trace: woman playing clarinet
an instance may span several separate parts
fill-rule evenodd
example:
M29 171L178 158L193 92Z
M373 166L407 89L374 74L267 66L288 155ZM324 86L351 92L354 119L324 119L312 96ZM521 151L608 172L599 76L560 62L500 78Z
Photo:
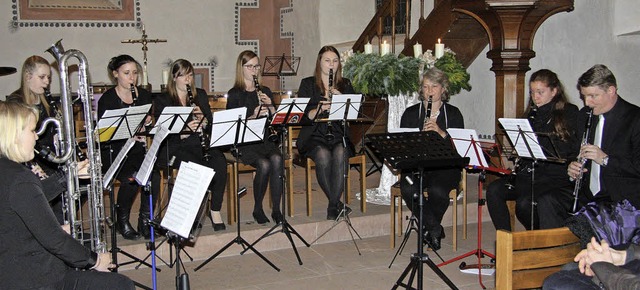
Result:
M168 136L158 153L157 166L164 168L171 166L178 168L182 162L193 162L211 168L215 171L214 178L208 186L211 196L210 218L215 232L227 229L220 214L225 189L227 174L226 160L222 152L218 149L210 148L206 136L206 132L210 131L212 116L207 94L203 89L195 88L194 69L191 63L183 58L172 62L166 91L154 101L154 113L157 119L166 106L190 106L194 107L192 114L186 119L186 132L179 134L173 134ZM169 163L173 160L173 164Z
M256 174L253 181L254 197L255 202L253 216L258 224L268 223L269 219L265 215L262 204L268 185L270 189L272 211L271 216L275 223L281 223L283 218L280 208L280 204L283 188L280 176L283 170L283 163L282 156L278 148L277 140L269 140L270 130L265 130L263 142L243 145L238 148L240 154L239 158L243 164L251 165L256 168ZM257 55L252 51L247 50L240 53L236 63L236 76L234 87L228 91L227 109L242 107L247 108L248 119L267 118L275 112L272 93L268 87L260 86L260 61Z

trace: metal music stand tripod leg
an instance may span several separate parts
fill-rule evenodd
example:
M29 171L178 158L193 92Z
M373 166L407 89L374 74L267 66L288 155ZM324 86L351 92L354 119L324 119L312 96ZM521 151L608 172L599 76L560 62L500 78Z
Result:
M359 255L362 255L357 244L355 239L354 234L361 240L362 238L355 229L352 224L346 209L347 200L346 199L346 190L349 185L347 182L347 178L349 167L347 149L347 138L346 134L347 130L347 124L346 117L348 113L349 103L347 101L347 106L345 112L345 118L342 120L343 130L342 144L343 148L343 162L344 174L343 179L344 185L343 189L342 200L343 206L338 215L332 226L315 239L311 244L314 244L321 238L334 228L341 222L345 222L353 243Z
M112 261L116 266L112 271L117 273L119 267L130 264L135 263L143 264L153 269L154 267L150 264L142 260L123 250L117 246L117 231L115 222L117 222L113 217L118 217L115 215L116 209L116 204L114 200L115 196L113 185L115 178L119 173L122 167L120 166L114 175L114 180L113 178L108 186L107 186L109 194L110 206L110 214L112 218L111 225L111 247L110 251L112 255ZM118 253L123 255L131 259L131 261L120 263L118 261ZM136 286L141 288L150 290L152 289L138 282L133 281ZM110 163L112 163L113 159L111 147L109 149L109 155ZM125 158L121 164L123 164L126 160L126 155ZM160 272L160 269L156 269L156 271Z
M303 264L291 234L293 234L299 238L308 248L311 245L286 221L286 203L287 195L286 197L287 189L286 185L285 148L283 145L286 139L287 129L285 126L280 126L280 136L282 160L282 170L280 178L282 185L282 194L281 205L282 209L281 212L284 213L281 221L283 222L275 225L259 238L250 245L253 247L263 239L276 233L281 232L285 234L290 243L298 261L299 265ZM241 253L242 256L249 248L245 248ZM288 121L288 114L284 119Z
M483 268L482 259L485 255L495 260L495 255L483 249L482 248L482 208L487 200L483 198L482 193L483 185L485 177L485 172L484 170L480 172L478 183L478 211L477 234L477 245L476 249L472 250L457 257L455 257L440 264L438 264L438 267L443 266L462 259L471 256L476 256L477 258L478 277L480 286L484 289L487 289L482 282L482 276L481 271ZM461 269L466 267L466 263L462 262L460 265Z
M194 271L197 271L204 266L214 259L234 244L239 244L245 249L249 249L253 252L278 272L281 270L268 259L264 256L258 251L241 236L240 223L240 196L246 189L244 188L239 190L236 194L237 199L236 206L237 234L235 238L230 241L218 251L215 253L194 269ZM236 156L239 156L237 147L240 134L240 124L242 123L242 119L238 118L236 126L235 139L231 150L236 153ZM236 188L239 188L239 178L236 174L235 183ZM235 158L235 165L237 169L239 162L239 158Z
M398 255L402 253L403 250L407 243L412 231L414 231L418 232L418 222L416 217L412 214L410 218L409 217L409 222L405 231L403 239L399 247L389 265L388 268L392 268L391 267Z
M423 226L423 208L424 198L422 195L424 169L420 168L420 174L419 189L417 193L419 208L417 245L417 253L412 254L410 263L409 263L392 288L392 289L396 289L401 286L406 289L423 289L423 285L424 273L423 264L427 264L451 289L458 289L428 256L424 251L423 237L424 233ZM413 288L413 280L417 274L417 288ZM410 274L407 283L403 283L403 280Z

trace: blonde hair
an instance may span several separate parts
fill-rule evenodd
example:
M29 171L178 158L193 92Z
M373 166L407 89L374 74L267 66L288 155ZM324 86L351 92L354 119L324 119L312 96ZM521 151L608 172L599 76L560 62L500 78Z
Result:
M27 58L24 62L22 68L22 76L20 90L24 103L28 105L35 105L39 103L42 103L47 113L47 114L51 114L49 105L44 95L45 94L35 94L29 87L27 82L30 74L32 78L36 76L34 75L38 65L43 65L50 69L51 69L51 66L47 60L42 57L34 55Z
M38 117L37 109L31 106L17 102L12 102L0 101L0 157L7 158L13 161L21 163L32 159L32 155L25 156L25 152L22 152L21 148L17 143L19 136L28 124L33 117L37 123Z

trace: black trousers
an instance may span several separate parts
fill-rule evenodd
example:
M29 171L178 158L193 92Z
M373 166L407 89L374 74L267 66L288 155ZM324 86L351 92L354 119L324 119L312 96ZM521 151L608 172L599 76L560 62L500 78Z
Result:
M56 290L60 289L89 290L110 290L114 289L131 290L135 289L134 283L127 277L121 274L110 272L100 272L91 270L83 271L78 271L70 268L64 275L61 280L53 285L37 288L40 290Z
M418 174L410 173L402 173L400 183L402 198L416 216L419 212L419 202L418 197L423 198L423 227L428 231L435 230L439 230L442 219L450 203L449 197L449 193L452 189L457 188L461 178L461 169L449 169L443 170L424 171L422 178L423 188L420 188ZM426 189L428 196L426 199L422 193ZM408 181L407 177L411 178L413 182L412 186Z

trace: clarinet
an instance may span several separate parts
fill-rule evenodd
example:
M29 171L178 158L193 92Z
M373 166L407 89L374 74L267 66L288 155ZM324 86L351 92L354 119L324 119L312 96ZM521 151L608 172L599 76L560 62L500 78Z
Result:
M432 96L429 96L427 100L427 104L425 118L423 123L423 127L421 131L425 129L424 128L427 123L430 119L432 111Z
M200 131L199 135L200 142L203 158L207 162L211 157L208 151L209 148L208 143L208 139L204 128L201 128L201 133ZM191 86L187 84L186 87L188 96L188 100L189 106L193 107L197 107L196 101L193 95L192 91Z
M263 107L267 107L267 124L270 123L272 117L269 108L263 104L262 100L260 98L260 94L262 94L262 92L260 88L260 86L257 75L254 75L253 78L255 88L259 106L261 107L260 110ZM276 131L273 127L269 126L269 135L267 139L272 142L276 142L278 140L278 136ZM260 116L256 116L256 118L258 117Z
M132 84L130 86L131 96L132 94L132 99L133 101L132 106L135 106L137 101L137 96L135 88L135 86L136 85Z
M332 92L334 79L333 74L333 69L329 69L328 84L328 101L332 101ZM332 141L335 137L333 133L332 122L330 121L328 122L327 123L327 133L324 138L328 141ZM325 111L328 119L329 113L329 111Z
M577 208L577 203L582 183L583 169L588 159L579 156L578 161L581 165L578 175L575 180L573 195L574 197L573 212L575 212ZM588 140L590 136L590 129L592 125L593 108L589 108L587 111L587 118L586 122L585 129L581 143L581 147L588 144Z
M520 159L519 157L515 159L514 163L514 167L505 185L509 190L513 190L515 188L517 173L519 170L520 163ZM530 98L530 108L529 113L527 118L532 128L534 127L534 122L536 118L538 109L538 107L535 103L533 99L534 98Z
M531 125L533 127L534 123L533 125L535 119L537 115L538 107L535 103L532 97L530 100L530 110L528 118Z

